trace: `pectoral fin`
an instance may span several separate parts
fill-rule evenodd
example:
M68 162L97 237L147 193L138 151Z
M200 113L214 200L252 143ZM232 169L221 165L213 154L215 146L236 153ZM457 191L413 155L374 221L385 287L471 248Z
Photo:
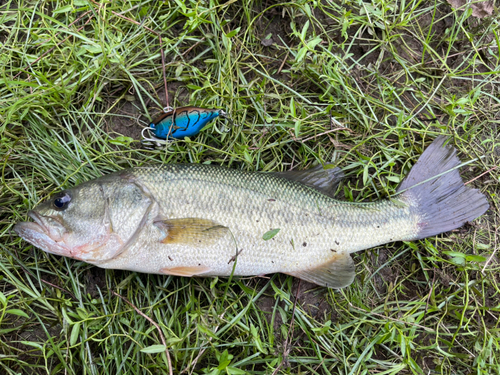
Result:
M306 281L331 288L340 288L348 286L353 282L355 275L355 265L350 255L344 253L336 255L332 261L324 264L316 268L290 273L286 273L288 274Z
M207 267L201 266L195 266L191 267L184 267L164 268L160 269L160 273L167 275L190 277L202 274L210 271L211 269Z
M229 228L221 225L211 220L198 218L163 219L160 218L154 221L154 225L160 229L163 235L160 241L165 244L186 244L194 246L205 246L210 245L221 239L223 237L229 232Z

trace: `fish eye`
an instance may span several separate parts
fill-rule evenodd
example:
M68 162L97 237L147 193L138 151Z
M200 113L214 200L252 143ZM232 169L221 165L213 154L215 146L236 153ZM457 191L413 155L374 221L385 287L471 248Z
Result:
M53 201L53 205L56 210L61 211L65 210L69 204L71 200L71 198L69 194L63 192L61 193L60 193L55 197Z

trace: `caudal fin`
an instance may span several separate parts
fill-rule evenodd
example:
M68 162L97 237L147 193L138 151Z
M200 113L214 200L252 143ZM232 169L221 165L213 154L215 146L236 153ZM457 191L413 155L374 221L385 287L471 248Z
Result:
M478 190L466 187L457 169L447 173L461 163L456 155L456 151L451 145L445 145L446 137L440 136L425 150L406 178L399 187L398 191L407 190L401 194L412 204L420 218L418 239L427 237L452 230L482 215L489 207L486 197ZM431 178L444 172L444 174L431 180Z

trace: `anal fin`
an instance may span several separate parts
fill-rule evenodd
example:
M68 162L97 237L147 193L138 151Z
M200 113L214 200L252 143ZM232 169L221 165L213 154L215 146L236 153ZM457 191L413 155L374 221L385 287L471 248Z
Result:
M316 268L287 273L287 274L309 282L330 288L342 288L351 284L355 277L355 266L350 254L342 253L335 256L330 262L323 264Z

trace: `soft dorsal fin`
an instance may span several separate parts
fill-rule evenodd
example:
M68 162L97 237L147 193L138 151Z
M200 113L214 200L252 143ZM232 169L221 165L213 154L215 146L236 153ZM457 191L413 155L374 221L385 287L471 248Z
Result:
M221 225L211 220L199 218L190 218L166 219L159 217L152 222L163 234L159 241L165 244L171 244L175 243L182 244L186 244L194 246L204 246L211 245L224 236L229 232L229 228Z
M317 166L306 170L298 171L272 172L275 175L290 180L299 182L315 189L333 198L338 186L344 175L343 171L339 168L324 169L322 165ZM325 164L325 166L332 165L330 164Z
M330 288L340 288L345 287L351 284L355 277L355 265L350 255L346 253L340 253L335 255L331 261L313 269L304 270L287 274L304 280L313 283Z

